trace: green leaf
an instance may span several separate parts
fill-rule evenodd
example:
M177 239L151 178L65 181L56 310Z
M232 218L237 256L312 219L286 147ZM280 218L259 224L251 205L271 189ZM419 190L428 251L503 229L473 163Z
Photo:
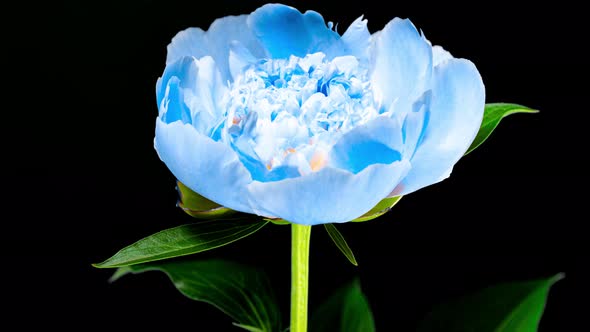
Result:
M459 332L536 332L546 303L550 287L557 281L563 278L563 274L559 274L550 278L540 280L506 283L487 288L449 303L443 304L433 310L420 325L418 332L442 332L446 331Z
M346 241L342 235L338 230L335 225L331 224L323 224L330 237L339 250L340 250L353 265L358 266L358 264L352 251L348 245Z
M222 206L196 193L179 181L177 181L177 188L179 195L179 200L178 205L184 212L193 217L201 219L208 219L217 218L236 213L236 211L230 209Z
M290 225L291 223L283 219L279 218L264 218L264 220L270 221L272 223L276 225Z
M498 125L503 118L509 115L517 113L538 113L538 110L535 110L522 105L505 103L491 103L485 105L484 116L479 130L473 142L465 154L466 155L475 149L485 141Z
M241 218L239 219L213 220L184 225L164 230L140 240L122 249L113 256L101 263L92 265L99 268L113 268L193 254L223 246L255 233L269 222L264 221Z
M176 288L184 295L193 300L205 302L214 306L229 316L235 321L235 325L251 332L274 332L280 330L280 312L267 277L257 269L228 261L218 260L208 260L204 261L188 261L156 262L124 267L115 272L118 278L127 273L140 273L148 271L160 271L165 273L171 280Z
M317 311L312 315L310 323L310 332L375 332L375 327L372 313L367 300L361 290L359 281L356 279L351 283L341 288L319 307Z
M382 200L375 206L369 211L360 217L357 218L351 221L353 222L362 222L374 219L386 213L396 205L403 196L395 196L393 197L388 197Z
M247 325L235 323L232 324L235 326L241 328L250 332L263 332L265 331L259 328Z

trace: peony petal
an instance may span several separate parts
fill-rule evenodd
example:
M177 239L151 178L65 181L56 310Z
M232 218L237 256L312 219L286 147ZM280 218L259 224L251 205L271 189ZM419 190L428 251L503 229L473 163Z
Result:
M233 41L230 43L229 60L229 69L232 77L234 78L241 73L243 69L249 65L253 64L258 60L250 52L247 48L237 41Z
M160 113L162 113L161 105L166 93L170 80L174 77L178 78L179 82L179 88L186 88L190 90L194 90L199 69L198 68L198 61L191 56L184 56L179 58L174 62L167 65L163 74L157 81L156 86L156 92L157 104L160 109Z
M213 119L219 119L224 113L224 106L225 100L223 99L228 89L220 74L218 66L212 57L206 56L198 61L199 72L195 84L194 94L190 100L185 99L191 108L193 116L198 113L207 113ZM213 123L207 123L207 125L213 125ZM197 122L194 119L193 123Z
M249 190L252 196L252 204L258 214L275 216L294 223L312 225L325 223L346 222L355 219L368 211L388 195L399 181L403 178L410 168L409 162L405 160L387 164L374 164L355 174L342 170L328 167L304 176L272 182L262 182L254 181L249 186Z
M154 144L160 158L168 167L178 180L197 193L219 204L234 210L251 212L246 193L246 184L251 182L250 174L238 159L236 153L229 147L208 137L208 128L214 125L214 119L219 109L218 100L223 91L224 85L220 83L220 75L212 58L207 56L198 60L191 56L183 56L167 66L163 76L158 82L159 116L156 121L156 132Z
M168 81L164 97L165 102L160 105L161 116L163 121L167 123L178 121L185 123L192 124L192 116L189 108L184 101L184 90L180 87L181 81L175 76Z
M272 58L287 58L292 55L300 57L320 51L326 54L329 59L339 55L344 55L344 45L337 33L329 29L321 15L314 11L308 11L303 14L293 7L279 4L267 4L254 11L248 18L248 25L264 46Z
M225 144L217 142L201 134L192 126L178 121L171 123L166 123L159 118L156 121L156 135L154 144L160 158L178 180L197 193L218 204L234 210L249 213L253 212L248 203L246 188L247 184L251 182L250 174L238 159L237 155Z
M199 28L189 28L179 32L172 38L171 42L167 47L167 52L166 65L170 64L185 56L191 56L197 58L202 57L206 55L210 55L209 44L206 36L206 32Z
M355 128L343 136L332 148L330 152L330 165L356 174L372 164L390 164L401 159L400 151L403 151L402 132L401 128L396 120L385 117L379 117L372 120L366 124Z
M183 56L192 56L198 58L209 55L213 57L218 66L222 78L224 82L231 80L229 65L229 53L231 41L237 41L246 48L254 56L258 58L266 57L266 52L258 40L247 26L247 15L242 15L238 16L229 16L217 19L214 21L206 32L198 28L190 28L180 32L173 38L171 44L168 45L167 64L173 63Z
M432 93L433 92L427 89L419 99L415 101L412 107L412 111L405 114L402 131L404 146L403 154L404 158L412 159L417 147L421 142L425 134L429 119L430 111L429 112Z
M191 56L184 56L168 65L162 77L158 80L156 90L160 116L164 122L169 123L180 120L184 123L191 123L203 134L208 135L213 126L218 122L214 121L222 115L222 97L228 88L222 82L214 61L209 55L198 60Z
M348 28L342 36L342 40L351 54L353 55L363 62L368 60L368 52L371 35L367 27L367 20L361 16L354 21Z
M394 101L405 113L411 107L411 103L421 95L429 83L432 70L432 53L430 45L420 34L409 20L395 18L387 24L383 30L373 35L371 48L372 66L372 81L376 97L388 111Z
M482 120L485 103L485 89L480 75L473 63L464 59L448 59L434 69L429 117L426 129L421 141L411 161L412 169L403 181L400 187L394 192L399 195L404 195L424 187L441 181L450 175L453 166L463 155L470 145L478 131Z
M446 51L445 49L440 46L437 45L432 47L433 57L433 66L435 67L444 62L450 59L454 59L450 52Z
M229 54L232 41L237 41L250 52L250 54L257 58L267 58L267 53L263 46L248 26L248 15L241 15L239 16L229 16L215 20L211 25L207 33L210 50L211 54L217 63L223 78L226 80L231 80L229 65Z

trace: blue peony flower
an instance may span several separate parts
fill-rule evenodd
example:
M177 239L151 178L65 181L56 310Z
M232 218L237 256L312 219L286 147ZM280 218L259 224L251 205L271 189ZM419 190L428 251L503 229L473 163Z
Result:
M219 204L235 210L270 217L277 217L299 224L316 224L349 221L362 215L386 197L407 194L445 179L473 141L481 123L484 109L485 90L479 73L471 61L455 58L441 47L432 45L409 20L395 18L380 31L370 35L366 21L361 16L340 36L319 13L312 11L302 13L291 7L278 4L267 4L248 15L223 17L213 22L208 31L192 28L179 32L169 45L165 71L156 86L159 114L156 121L155 147L160 157L177 179L194 191Z

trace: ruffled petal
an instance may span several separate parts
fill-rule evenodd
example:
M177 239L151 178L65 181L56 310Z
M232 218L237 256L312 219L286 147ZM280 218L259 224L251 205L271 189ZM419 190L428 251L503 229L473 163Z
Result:
M332 148L328 159L331 166L351 172L355 174L361 171L372 164L391 164L392 162L401 160L401 151L403 150L402 133L401 127L397 121L393 119L385 117L379 117L372 120L366 124L355 128L343 136Z
M329 167L324 168L319 171L301 177L272 182L262 182L254 181L249 186L249 190L252 196L252 204L258 214L276 216L294 223L310 225L350 221L364 214L390 193L393 188L409 170L410 166L408 161L404 160L388 164L375 164L367 167L357 174L342 170Z
M159 115L165 123L169 123L180 120L184 123L192 123L201 134L209 135L211 130L222 113L223 96L227 90L227 86L223 84L220 75L213 58L206 56L199 60L191 56L183 56L167 66L163 75L156 84L156 91L159 110Z
M437 45L432 47L433 57L433 66L435 67L444 62L448 60L453 58L453 57L450 52L446 51L443 47Z
M172 38L171 42L167 47L166 65L170 64L185 56L191 56L197 58L199 58L210 54L209 44L207 39L206 32L199 28L189 28L179 32Z
M405 195L421 188L441 181L449 176L455 163L463 156L478 132L482 120L485 103L485 89L481 77L474 64L464 59L448 59L434 69L429 117L425 132L411 161L412 169L394 193L400 195Z
M178 79L179 88L185 88L191 90L195 90L195 83L197 79L198 71L198 61L191 56L184 56L177 59L174 62L167 65L163 74L157 81L156 86L156 93L157 103L160 113L164 110L161 108L162 102L165 96L170 80L175 77Z
M217 19L214 21L206 32L198 28L190 28L180 32L173 38L171 44L168 45L167 64L172 63L180 58L184 56L192 56L198 58L209 55L213 57L218 66L222 78L224 82L231 79L229 64L229 58L230 44L234 41L238 42L249 51L249 53L258 58L266 57L266 52L265 50L249 28L247 24L248 15L241 15L239 16L229 16Z
M232 77L234 78L241 74L244 68L250 65L255 63L257 60L255 56L253 56L247 48L237 41L233 41L230 45L229 58L229 69Z
M199 123L204 127L206 131L199 131L209 136L213 125L216 125L211 121L219 119L223 115L225 102L224 97L229 88L226 83L222 78L218 66L212 57L206 56L198 60L199 71L195 82L195 86L193 90L186 89L191 92L189 98L185 98L185 102L189 105L193 119L193 123L196 127ZM198 121L194 118L199 114L207 115L202 120L208 119L208 121Z
M164 102L160 104L161 119L167 123L178 121L185 123L192 124L192 116L189 108L184 101L185 96L184 91L180 86L181 82L177 76L171 78L168 82L163 100Z
M268 4L259 8L248 16L248 25L272 58L287 58L292 55L300 57L317 52L323 52L330 59L336 56L344 55L344 46L338 34L328 28L322 16L314 11L307 11L303 14L293 7L279 4Z
M219 204L238 211L251 212L247 198L246 185L252 181L250 174L238 159L236 153L229 147L208 137L209 130L214 124L220 108L218 104L219 96L224 93L224 85L220 83L220 75L211 56L205 56L199 60L191 56L183 56L167 66L163 76L158 82L157 91L159 103L159 115L157 119L154 146L160 158L178 180L197 193Z
M432 92L431 90L426 90L420 98L413 103L411 112L407 112L403 118L402 137L403 137L404 147L403 154L405 158L411 159L415 153L416 149L423 139L425 134L429 119L430 111L429 112L430 107ZM398 117L399 120L402 117Z
M160 158L167 166L175 177L192 190L218 204L240 212L253 213L248 202L246 189L251 180L250 174L238 159L237 154L226 145L215 141L201 134L190 124L184 124L180 121L166 123L159 118L156 121L156 134L154 145Z
M420 34L409 20L395 18L387 24L383 30L373 35L371 41L372 74L371 79L376 99L380 101L385 109L389 110L393 103L404 112L408 110L412 102L419 97L428 86L432 70L432 52L429 44Z
M342 36L341 38L343 42L346 46L348 51L362 62L367 61L368 59L368 52L370 41L371 35L367 27L367 20L361 16L354 21L348 28Z
M263 46L248 26L248 15L241 15L239 16L229 16L215 20L211 25L207 33L211 55L213 56L217 64L224 79L231 79L229 64L229 54L232 41L236 41L248 50L250 54L257 58L264 58L268 56Z

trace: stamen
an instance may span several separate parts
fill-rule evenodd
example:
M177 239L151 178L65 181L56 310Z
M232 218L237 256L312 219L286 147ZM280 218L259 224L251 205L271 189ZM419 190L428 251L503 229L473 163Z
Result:
M325 153L321 152L316 152L310 161L310 166L312 171L318 171L324 167L327 163L327 157Z

